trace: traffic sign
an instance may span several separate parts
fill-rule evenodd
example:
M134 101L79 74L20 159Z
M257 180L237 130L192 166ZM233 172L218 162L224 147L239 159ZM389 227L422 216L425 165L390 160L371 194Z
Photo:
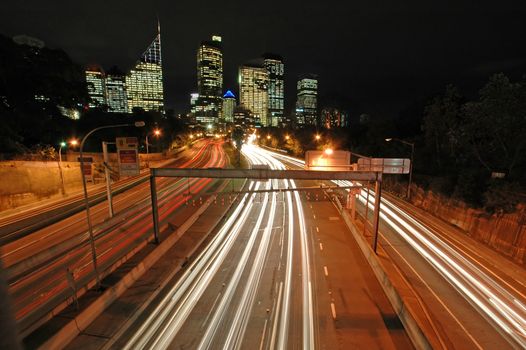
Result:
M323 151L315 150L306 151L305 158L305 169L308 170L340 171L347 171L351 170L350 160L351 156L349 151L335 150L327 150Z
M134 176L139 174L140 167L139 163L138 148L138 139L135 137L117 137L116 140L119 168L119 172L121 176Z
M357 163L359 171L374 171L381 172L385 174L408 174L410 171L410 159L386 158L359 158Z

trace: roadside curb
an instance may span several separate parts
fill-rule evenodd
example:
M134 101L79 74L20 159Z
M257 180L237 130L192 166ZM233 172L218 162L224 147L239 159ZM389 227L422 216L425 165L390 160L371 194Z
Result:
M349 214L343 208L337 197L332 197L334 203L348 228L374 273L383 290L404 327L415 348L420 349L433 349L432 343L425 333L422 327L415 316L412 309L400 294L390 279L383 265L377 256L361 234L357 230L353 224Z

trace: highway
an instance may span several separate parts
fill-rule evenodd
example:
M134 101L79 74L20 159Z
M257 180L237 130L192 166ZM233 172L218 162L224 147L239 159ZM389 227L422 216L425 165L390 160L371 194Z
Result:
M343 245L345 226L337 217L337 212L329 201L314 209L298 191L272 192L267 190L281 188L297 188L295 180L273 180L263 182L249 181L246 192L238 204L233 206L227 220L218 230L211 241L193 260L182 275L171 283L157 304L134 327L133 332L125 337L125 343L113 348L144 349L188 348L195 349L234 349L247 348L270 349L345 349L353 347L366 347L382 349L412 348L407 336L396 320L396 316L364 259L360 259L358 247L350 254L347 245ZM284 169L285 165L255 146L243 146L243 153L252 165L268 164L272 169ZM334 247L334 252L323 250L324 238L328 247ZM355 292L347 295L343 290ZM335 231L324 231L329 227ZM337 232L338 237L331 236Z
M37 325L51 312L71 301L72 287L82 292L88 284L93 284L94 274L91 253L89 246L85 212L80 212L67 218L15 240L2 246L0 253L9 278L9 289L14 302L13 308L20 328L27 330ZM107 275L116 263L121 263L124 257L129 258L152 239L152 225L149 183L139 182L137 185L114 197L114 209L116 213L113 219L108 219L108 210L106 201L91 207L91 216L95 227L96 247L99 269L103 276ZM164 178L158 180L159 219L162 232L177 214L191 203L199 205L203 193L217 182L209 179L170 179ZM188 154L187 160L176 165L183 167L222 167L228 162L222 146L222 141L205 140L195 145ZM64 205L69 206L69 200Z
M453 228L428 214L391 195L382 195L380 218L381 222L379 240L381 248L380 255L385 253L396 263L411 285L424 302L436 327L443 348L482 349L526 348L526 287L523 279L513 278L512 264L498 264L489 249L477 249L475 243L457 233ZM273 156L284 161L293 167L304 167L303 162L293 158L272 152ZM359 195L360 211L364 217L368 190L363 189ZM369 200L369 222L372 222L372 214L374 202L374 191L370 191ZM353 185L344 181L337 183L342 186Z

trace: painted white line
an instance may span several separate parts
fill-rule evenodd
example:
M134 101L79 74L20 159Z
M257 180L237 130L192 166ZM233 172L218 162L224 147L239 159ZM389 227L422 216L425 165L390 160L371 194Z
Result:
M323 245L324 244L320 243L319 242L320 250L323 251Z
M206 324L218 300L222 294L220 291L216 298L206 317L201 326L202 329Z
M335 305L332 301L331 304L331 310L333 319L336 319L336 314Z
M316 219L316 215L313 214L313 218Z
M266 332L267 328L268 319L269 318L265 319L265 323L264 324L262 336L261 338L259 350L262 350L263 348L265 337Z
M327 266L324 266L324 270L325 276L328 276L328 271Z
M319 234L319 227L316 227L316 230Z

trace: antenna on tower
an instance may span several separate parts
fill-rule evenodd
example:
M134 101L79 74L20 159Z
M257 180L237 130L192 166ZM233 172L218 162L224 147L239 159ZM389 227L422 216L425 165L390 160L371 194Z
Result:
M156 14L158 25L157 24L158 34L160 34L160 22L158 14Z

